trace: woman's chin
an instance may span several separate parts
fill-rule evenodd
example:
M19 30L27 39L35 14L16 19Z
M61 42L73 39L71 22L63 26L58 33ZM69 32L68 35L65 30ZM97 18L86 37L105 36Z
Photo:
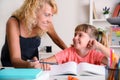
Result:
M48 30L47 27L40 27L41 30L46 31Z

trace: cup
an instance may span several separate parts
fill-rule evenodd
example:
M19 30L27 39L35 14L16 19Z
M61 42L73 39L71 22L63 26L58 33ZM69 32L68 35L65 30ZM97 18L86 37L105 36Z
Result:
M46 51L47 53L52 52L52 46L46 46Z

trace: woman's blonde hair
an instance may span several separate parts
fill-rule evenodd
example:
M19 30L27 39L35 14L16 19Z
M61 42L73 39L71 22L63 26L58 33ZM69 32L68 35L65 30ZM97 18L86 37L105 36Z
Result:
M75 32L80 31L84 31L82 32L88 33L88 35L92 38L94 38L99 42L105 46L108 47L108 43L106 34L102 31L100 31L95 27L93 25L85 24L81 24L79 25L75 28Z
M13 13L13 16L17 17L21 22L22 19L24 23L25 21L25 25L28 30L29 33L31 33L33 26L36 25L36 12L39 7L41 9L46 3L50 5L51 6L53 10L53 14L56 14L57 12L57 5L55 1L56 0L25 0L22 6L17 10ZM43 33L45 31L39 30L38 34L39 33Z

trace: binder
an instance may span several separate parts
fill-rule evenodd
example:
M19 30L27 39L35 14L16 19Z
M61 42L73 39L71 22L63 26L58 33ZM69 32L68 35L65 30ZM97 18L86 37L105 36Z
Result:
M41 69L25 68L8 68L4 69L0 69L0 80L3 79L1 80L5 79L4 80L10 79L8 80L12 79L10 80L14 79L12 80L16 79L16 80L20 79L24 80L22 79L36 79L37 78L42 74L43 70Z

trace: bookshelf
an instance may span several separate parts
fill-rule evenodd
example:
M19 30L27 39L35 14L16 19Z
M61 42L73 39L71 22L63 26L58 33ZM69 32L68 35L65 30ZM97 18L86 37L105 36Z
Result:
M89 23L93 25L97 25L95 24L99 22L99 23L103 22L102 23L104 22L104 25L106 22L107 25L105 26L110 26L110 25L106 20L104 17L103 13L103 9L105 6L110 7L110 13L109 17L111 17L114 10L116 6L120 1L118 0L89 0L89 6L90 6L89 10L89 14L90 18L89 19ZM102 6L101 7L101 5L102 5ZM94 14L94 15L93 16L93 14Z
M114 11L117 4L120 3L120 1L118 0L89 0L89 17L90 15L89 20L89 24L93 25L99 28L103 28L102 29L107 31L107 35L110 36L108 35L110 31L109 31L111 27L111 26L115 26L113 25L111 25L106 19L103 15L103 9L105 6L110 7L110 13L109 17L112 17ZM110 43L110 48L114 49L116 53L120 54L120 45L111 45Z

